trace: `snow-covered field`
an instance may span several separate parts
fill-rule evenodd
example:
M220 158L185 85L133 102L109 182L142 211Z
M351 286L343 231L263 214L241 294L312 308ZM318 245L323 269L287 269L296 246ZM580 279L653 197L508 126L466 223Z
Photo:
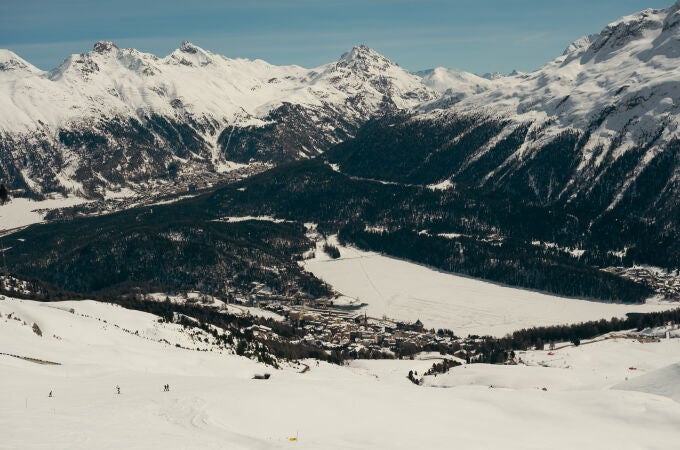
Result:
M404 377L412 368L420 373L432 364L432 360L358 361L346 367L308 362L312 369L302 374L293 365L278 371L222 350L200 351L177 348L174 344L209 349L211 345L194 340L177 325L158 323L153 315L89 301L45 304L8 299L0 301L0 352L57 362L62 365L43 365L0 354L0 448L5 449L240 449L372 449L429 448L667 449L680 439L680 405L677 401L677 365L680 361L680 338L647 344L624 340L608 341L559 350L551 357L545 352L530 352L520 355L532 366L498 366L476 365L454 368L448 375L427 378L426 386L415 386ZM272 372L268 381L252 380L253 373ZM42 329L42 338L31 331L34 322ZM163 384L170 384L171 392L163 392Z
M331 285L345 296L354 298L367 305L366 310L369 315L379 318L385 315L389 318L410 321L420 320L428 327L452 329L459 337L472 334L500 336L524 327L572 323L589 320L609 319L615 316L623 317L627 312L647 312L674 308L679 304L653 301L643 305L612 304L571 299L499 285L439 271L413 263L347 247L339 246L341 258L333 260L321 250L322 243L318 243L315 258L305 261L305 268Z
M36 223L43 221L46 212L51 209L63 208L85 203L87 200L75 197L49 199L40 201L36 201L26 198L17 197L0 207L0 231L21 227Z

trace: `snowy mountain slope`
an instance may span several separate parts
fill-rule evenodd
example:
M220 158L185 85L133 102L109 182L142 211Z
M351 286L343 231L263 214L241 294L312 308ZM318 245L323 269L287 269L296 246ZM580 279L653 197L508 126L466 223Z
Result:
M617 389L642 392L667 397L672 399L680 403L680 388L676 382L680 376L680 363L677 362L661 369L652 372L631 380L627 380L614 387Z
M437 94L423 85L418 77L407 72L383 56L364 46L359 46L342 55L339 61L309 71L303 92L316 98L314 102L294 97L287 98L277 107L261 118L261 123L237 127L227 127L218 138L220 149L228 158L241 162L256 161L279 162L316 156L322 151L352 136L358 128L370 118L412 109L423 102L436 98Z
M476 75L471 73L455 69L440 67L416 72L416 75L422 77L424 84L439 93L460 99L483 92L493 87L493 81Z
M415 386L405 377L409 370L425 371L433 360L399 360L357 361L341 366L306 361L311 367L305 374L291 365L280 371L226 352L193 350L174 347L174 343L211 347L175 325L159 324L152 315L94 302L39 303L9 299L0 302L0 352L45 359L61 365L42 365L0 354L0 427L3 433L1 449L181 448L318 449L450 448L452 444L468 448L615 448L666 448L679 437L680 404L645 390L645 374L664 374L659 369L678 358L678 339L645 345L632 341L610 341L559 350L552 356L541 350L521 355L531 366L464 365L437 377L426 377L426 386ZM608 389L626 377L638 382L642 392ZM268 381L252 380L253 373L271 372ZM34 322L44 331L41 338L31 330ZM633 362L641 372L627 370ZM170 384L170 392L162 392L165 384ZM550 359L546 368L537 364ZM433 389L437 384L448 389Z
M680 45L677 40L680 32L677 26L679 3L666 10L647 10L612 23L599 34L580 39L569 46L564 54L537 71L518 77L508 77L497 80L499 87L459 106L462 111L486 104L497 112L513 114L518 122L544 117L551 119L548 126L555 130L573 127L584 129L592 124L594 116L607 108L612 109L606 116L602 127L592 131L590 139L606 139L621 131L627 132L626 140L637 142L643 136L637 129L663 122L665 118L677 115L678 81L675 58L679 56Z
M344 154L334 159L342 171L358 176L406 183L432 185L443 183L466 186L503 195L522 203L566 211L578 221L579 232L596 232L618 249L635 246L635 241L644 236L661 235L662 247L677 246L680 189L680 43L680 1L666 9L644 11L621 19L607 26L600 34L580 39L569 46L564 54L535 72L496 79L488 90L452 103L443 97L420 107L419 113L405 119L385 121L382 126L372 125L343 147Z
M418 115L415 120L436 121L442 125L460 121L462 116L478 118L477 122L510 119L510 131L531 123L531 135L504 161L506 165L518 160L517 164L527 159L561 134L577 131L579 138L576 173L595 172L609 160L614 160L632 150L644 148L637 173L659 154L663 146L678 137L680 90L680 75L676 69L680 52L680 2L665 10L647 10L612 23L599 34L579 39L568 47L564 54L535 72L496 79L488 84L486 89L449 108L439 108L440 99L422 108L430 113ZM489 148L479 145L466 162L471 163ZM493 175L505 167L501 164L479 181L483 183L494 179ZM435 79L451 73L435 69L431 76ZM566 195L567 191L553 190L550 199ZM450 167L450 172L455 175L459 167Z
M573 392L585 389L590 390L606 389L636 391L665 397L678 402L677 389L677 359L673 354L680 344L677 339L666 339L653 343L643 343L635 339L608 336L605 340L599 339L576 347L565 344L556 344L556 350L532 351L517 351L516 356L521 362L520 371L516 366L494 365L475 365L459 366L442 375L425 377L425 385L436 387L453 387L471 385L491 385L498 389L526 390L546 388L550 391L562 391Z
M252 157L267 162L315 154L347 136L371 116L413 107L436 97L419 79L365 46L357 47L343 55L339 61L312 70L294 66L274 66L260 60L230 59L212 53L186 42L168 56L161 58L132 49L120 49L110 42L98 42L89 53L69 56L60 66L44 73L5 49L0 54L0 153L5 178L33 192L70 191L88 195L134 181L141 183L162 176L171 162L202 172L221 169L225 160L234 159L247 163ZM233 151L244 145L260 145L262 127L285 123L283 133L291 133L296 126L305 126L311 141L307 148L290 145L282 150L282 158L273 158L265 152L243 155ZM301 123L301 116L311 124Z
M567 199L583 190L588 190L619 157L636 153L633 164L627 167L625 180L619 180L617 192L606 207L613 207L639 174L679 136L680 114L680 74L677 69L680 52L680 2L665 10L647 10L612 23L598 35L583 38L570 45L564 54L533 73L496 79L496 87L463 101L450 110L431 113L438 120L455 119L456 115L485 113L487 117L511 118L512 128L531 123L530 136L503 162L517 170L558 137L575 131L578 137L571 160L574 165L568 178L548 191L535 193L539 200ZM502 163L480 181L493 183L509 177Z

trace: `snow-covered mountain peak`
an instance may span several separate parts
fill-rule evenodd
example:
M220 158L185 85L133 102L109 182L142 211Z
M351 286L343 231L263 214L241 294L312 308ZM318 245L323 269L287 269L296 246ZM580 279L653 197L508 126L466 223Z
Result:
M664 28L663 26L664 31L677 26L678 23L680 23L680 0L674 4L667 9L667 16L664 22Z
M19 58L15 53L10 50L6 49L0 49L0 63L8 61Z
M180 47L165 58L163 59L168 64L178 64L190 67L203 67L213 63L216 55L213 54L185 40L181 43Z
M480 77L491 81L497 80L505 77L506 75L500 72L489 72L481 75Z
M364 45L359 45L342 55L338 61L320 67L310 72L310 78L315 87L320 88L338 90L354 98L353 102L358 110L363 110L367 112L376 108L386 107L386 102L401 109L409 109L424 101L432 100L437 97L436 93L425 86L419 77L410 73L386 57Z
M635 14L626 16L608 25L590 45L583 56L583 62L588 62L592 60L596 62L600 62L619 55L621 49L633 43L647 44L643 41L654 39L651 36L656 34L664 28L664 21L667 17L669 10L658 10L648 9Z
M633 124L639 124L641 130L647 128L641 123L647 106L656 114L668 113L666 103L674 105L679 102L677 66L680 56L680 27L674 24L679 22L680 1L665 10L645 10L639 13L623 17L604 28L599 34L587 36L572 43L562 55L535 72L517 77L512 77L499 80L493 89L482 94L480 98L467 100L458 106L477 111L481 104L493 105L493 111L506 110L509 114L551 117L551 123L561 126L586 127L598 112L605 110L613 103L623 102L619 109L622 118L605 123L604 127L611 127L604 134L618 132L625 126L629 130L633 130Z
M49 72L48 78L52 81L56 81L69 74L74 74L84 79L88 79L92 74L98 72L100 68L90 53L85 54L73 54L68 57L57 67Z
M121 49L112 42L108 41L98 41L90 52L82 54L74 54L68 57L56 68L49 72L48 77L53 82L65 77L72 80L81 79L85 81L91 80L98 73L103 71L103 77L109 78L121 75L128 72L132 72L147 76L160 72L155 63L159 59L154 55L140 52L135 49L129 48Z
M588 49L592 43L596 41L599 37L599 34L591 34L580 38L569 44L563 53L563 56L577 55Z
M462 98L482 92L492 87L493 82L487 79L468 72L451 68L437 67L435 68L416 72L416 74L422 78L424 84L435 91L447 95L453 95Z
M0 49L0 72L8 72L25 71L37 73L41 71L35 67L21 58L13 52L7 49Z
M187 55L194 55L195 58L199 58L202 60L212 60L216 55L186 40L184 40L178 49L178 51Z
M348 62L360 60L371 60L376 61L381 60L385 60L389 61L388 59L379 53L364 44L360 44L360 45L353 47L350 51L346 52L341 55L340 60Z
M99 41L94 44L93 49L94 52L102 54L111 52L112 51L117 50L118 48L113 42L109 41Z
M179 50L185 53L195 54L200 52L204 52L205 54L205 51L199 47L186 40L184 40L181 44L179 48Z
M340 68L358 72L375 73L385 71L393 67L398 67L398 65L374 50L364 45L359 45L344 53L337 62L329 65L336 69Z

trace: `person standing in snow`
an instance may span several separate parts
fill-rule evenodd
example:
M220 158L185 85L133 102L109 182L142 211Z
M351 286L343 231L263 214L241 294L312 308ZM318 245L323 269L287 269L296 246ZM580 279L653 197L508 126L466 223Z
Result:
M117 394L120 394L121 393L120 388L118 385L116 386Z
M51 398L53 397L53 391L50 391L48 397Z

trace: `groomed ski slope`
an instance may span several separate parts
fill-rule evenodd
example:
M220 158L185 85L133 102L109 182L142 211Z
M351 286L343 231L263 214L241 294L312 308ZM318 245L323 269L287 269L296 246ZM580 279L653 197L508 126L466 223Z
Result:
M647 312L670 309L678 305L671 303L652 301L642 305L611 304L566 298L504 286L444 272L406 261L339 245L336 239L330 238L331 242L339 248L342 256L334 261L322 251L323 242L318 243L314 258L304 262L304 267L347 297L353 298L356 303L367 303L365 310L369 316L380 318L384 315L390 318L414 322L418 318L428 327L452 329L459 337L471 334L500 336L525 327L574 323L589 320L609 319L615 316L622 317L629 312Z
M426 386L415 386L404 377L412 369L422 373L434 361L359 361L343 367L306 361L312 369L302 375L294 365L278 371L232 354L176 348L174 343L208 349L209 345L196 343L177 325L159 324L153 315L89 301L45 304L8 299L0 301L0 351L57 362L62 365L43 365L0 354L0 449L270 449L448 449L452 448L667 449L680 439L680 404L668 397L645 392L669 379L668 368L680 361L680 338L647 345L628 340L608 341L559 350L551 357L545 352L529 352L521 356L533 366L496 366L478 365L458 367L444 376L427 378ZM272 372L269 381L252 380L253 373ZM44 335L39 337L30 329L35 321ZM548 358L554 358L551 368L538 365ZM621 390L627 376L632 390ZM163 392L163 384L170 384L171 392ZM10 312L22 320L7 319ZM115 385L121 386L121 395L115 394Z

